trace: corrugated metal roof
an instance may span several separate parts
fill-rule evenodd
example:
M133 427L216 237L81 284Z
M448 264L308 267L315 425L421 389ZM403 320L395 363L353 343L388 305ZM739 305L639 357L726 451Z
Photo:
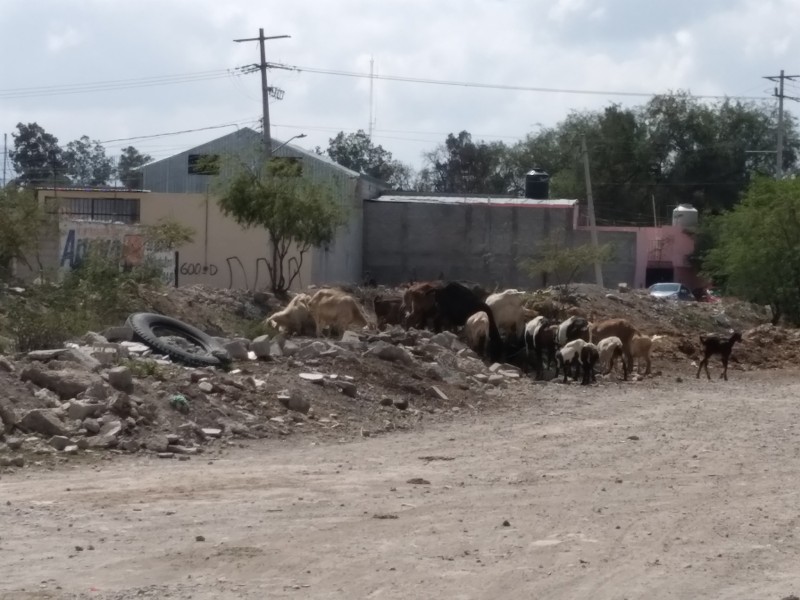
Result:
M539 207L562 208L571 208L579 204L577 199L536 199L508 196L467 196L449 195L445 196L425 195L404 195L386 194L369 201L409 203L454 204L481 204L499 206Z

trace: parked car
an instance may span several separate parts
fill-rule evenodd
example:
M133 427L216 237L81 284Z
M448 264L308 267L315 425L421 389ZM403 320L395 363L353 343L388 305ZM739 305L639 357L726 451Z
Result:
M657 283L648 288L650 296L672 300L692 301L696 300L689 288L679 283Z

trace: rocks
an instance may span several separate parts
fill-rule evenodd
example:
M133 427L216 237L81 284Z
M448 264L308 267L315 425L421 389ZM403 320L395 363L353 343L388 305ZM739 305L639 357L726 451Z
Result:
M118 437L122 430L122 422L118 420L113 420L107 422L102 425L98 433L94 436L86 439L89 448L106 448L116 446L118 442Z
M23 381L30 381L36 385L50 390L54 392L63 400L73 398L79 394L87 390L96 379L86 373L68 369L51 371L43 369L38 366L34 365L26 368L21 372L20 379Z
M433 397L439 399L439 400L448 401L449 399L447 395L439 388L436 386L431 386L431 390Z
M129 326L119 326L117 327L108 327L101 335L109 342L133 342L134 332Z
M341 338L341 342L346 343L352 343L361 344L361 340L358 334L352 331L348 330L343 333Z
M216 428L202 428L200 431L204 437L209 438L220 438L223 430Z
M14 373L16 370L15 366L7 359L0 355L0 371L3 371L7 373Z
M97 419L91 418L87 418L83 420L82 425L87 431L92 434L96 434L100 431L101 427L100 423Z
M16 467L20 468L24 467L25 463L24 457L20 456L16 456L14 457L0 457L0 467Z
M223 344L223 346L230 355L233 360L248 360L248 353L249 349L247 344L245 344L243 340L237 339Z
M301 348L297 354L297 358L301 360L306 360L319 357L324 352L328 350L328 346L325 342L315 341Z
M7 400L0 398L0 424L2 425L5 432L9 432L17 425L18 419L14 409L10 405Z
M255 354L257 359L262 360L271 358L271 352L272 342L270 337L265 334L254 339L250 344L250 350Z
M393 402L394 407L400 410L404 410L408 409L409 405L409 402L407 398L396 398Z
M393 402L392 398L391 398L387 396L382 396L379 402L381 406L392 406L394 402Z
M58 435L54 435L48 440L48 444L52 447L59 451L64 451L67 447L75 444L75 442L68 437Z
M332 385L337 388L340 392L349 397L354 398L357 396L357 387L354 382L338 379L331 382Z
M126 393L122 392L109 402L108 407L109 410L118 416L124 419L132 415L133 405L130 398Z
M212 393L214 389L214 385L208 380L203 380L198 383L198 389L204 393L208 394Z
M83 420L89 417L98 416L104 412L106 405L99 403L94 403L78 400L71 400L67 408L67 415L70 419L77 420Z
M52 409L33 409L24 414L18 426L25 431L38 433L49 437L57 435L64 436L68 433L65 427Z
M300 373L299 377L305 381L318 384L323 384L325 379L324 375L320 373Z
M116 389L130 394L133 390L133 375L128 367L121 366L110 369L107 373L109 384Z
M278 395L278 400L283 406L289 410L306 414L309 412L311 406L310 401L297 390L293 390L288 393L284 392Z
M491 385L497 386L505 381L505 376L495 373L488 377L487 383Z
M366 352L364 356L373 356L387 361L396 362L400 362L406 365L410 365L414 363L414 359L409 352L402 348L383 341L379 341Z
M85 351L80 348L68 348L61 353L58 357L59 359L78 364L84 369L91 372L99 371L102 367L101 362Z

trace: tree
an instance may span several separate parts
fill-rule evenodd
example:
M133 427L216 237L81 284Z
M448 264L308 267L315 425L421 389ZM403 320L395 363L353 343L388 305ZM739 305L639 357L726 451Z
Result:
M193 228L175 220L170 218L160 218L157 224L144 226L144 232L146 240L150 244L157 250L167 250L172 251L186 244L193 242L196 232Z
M471 134L462 130L458 135L449 134L444 144L425 155L426 168L420 173L419 185L427 191L447 193L487 193L506 194L514 189L514 176L506 157L508 149L502 142L488 143L482 141L477 143L473 142Z
M229 180L220 182L221 190L219 205L223 213L234 218L243 227L263 227L269 235L267 264L273 292L282 293L289 289L301 270L305 254L313 247L320 247L332 242L337 228L345 223L345 213L329 188L302 176L301 164L289 160L273 159L263 168L258 171L242 168ZM293 248L297 255L289 256Z
M65 169L61 149L58 144L58 139L47 132L35 122L26 125L20 122L16 125L17 131L12 133L14 141L14 149L9 152L12 163L13 169L17 174L17 182L21 185L65 184Z
M84 186L101 186L107 184L111 178L114 170L113 161L106 156L105 149L97 140L91 141L89 137L84 135L80 139L69 142L63 154L63 158L66 169L66 173L73 185Z
M604 264L613 258L614 248L612 244L606 244L595 247L591 244L570 246L563 231L558 231L553 233L546 239L538 243L536 251L533 257L523 260L521 265L529 274L532 278L541 277L543 286L547 286L550 279L556 284L562 285L565 291L572 284L579 273L597 262Z
M391 152L385 151L381 145L375 146L369 137L362 129L357 132L345 135L343 132L339 132L336 137L329 140L329 145L327 152L328 157L343 166L357 172L365 174L390 184L393 189L410 189L411 169L402 163L393 159Z
M26 255L37 247L41 223L42 212L32 191L18 188L12 185L0 189L0 279L7 279L11 274L11 265L13 260L19 260L29 266Z
M749 188L742 202L731 211L718 217L717 245L708 253L704 265L704 271L718 283L722 278L726 292L750 301L771 306L775 324L782 316L795 324L800 324L800 244L800 179L775 180L760 176Z
M117 176L120 181L126 188L133 189L138 189L142 187L143 181L141 167L153 160L151 156L140 153L134 146L129 146L122 149L117 168Z

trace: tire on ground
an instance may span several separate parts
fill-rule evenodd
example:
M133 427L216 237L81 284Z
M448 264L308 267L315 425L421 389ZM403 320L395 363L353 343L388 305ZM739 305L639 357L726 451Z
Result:
M167 355L177 361L193 366L222 366L230 361L230 355L215 340L200 330L180 320L154 313L134 313L128 317L127 324L133 331L137 339L154 350ZM203 352L196 354L171 343L161 337L165 334L185 338Z

